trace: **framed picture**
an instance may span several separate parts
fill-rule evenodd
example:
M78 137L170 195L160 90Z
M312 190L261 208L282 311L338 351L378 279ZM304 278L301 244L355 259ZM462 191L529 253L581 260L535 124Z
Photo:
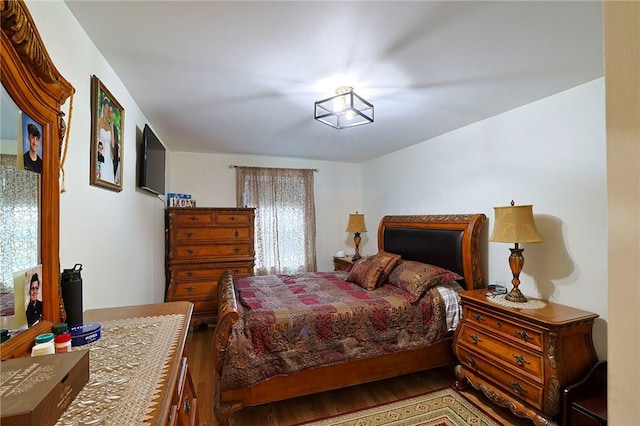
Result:
M90 184L119 192L122 191L124 140L123 136L124 124L124 109L97 77L93 75L91 79L91 108L92 128L90 164Z
M42 173L42 142L41 137L43 133L42 125L34 120L24 112L19 115L19 128L21 129L22 143L18 145L20 151L17 160L22 163L22 169L37 173Z
M43 309L42 294L42 265L37 265L39 266L24 271L24 305L28 328L39 322L42 318Z

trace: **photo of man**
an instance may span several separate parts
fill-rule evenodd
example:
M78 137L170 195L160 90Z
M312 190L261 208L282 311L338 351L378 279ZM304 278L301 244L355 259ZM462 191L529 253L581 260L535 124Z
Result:
M38 173L42 173L42 149L41 144L42 126L37 123L25 114L23 114L23 165L25 170L27 170Z
M30 327L39 322L42 318L43 305L41 291L41 285L39 272L41 268L37 268L37 271L29 270L25 275L25 288L28 292L28 295L26 303L26 311L27 325Z

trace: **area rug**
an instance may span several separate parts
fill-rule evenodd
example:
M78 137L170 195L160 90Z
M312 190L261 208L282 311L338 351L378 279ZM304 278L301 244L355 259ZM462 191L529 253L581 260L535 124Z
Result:
M412 426L464 426L468 425L481 426L505 426L497 421L453 388L443 389L385 404L348 413L330 417L303 424L305 426L375 426L379 425Z

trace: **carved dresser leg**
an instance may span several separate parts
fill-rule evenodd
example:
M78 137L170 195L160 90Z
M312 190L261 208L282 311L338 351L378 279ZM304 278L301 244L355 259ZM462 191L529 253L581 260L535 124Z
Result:
M464 371L461 365L456 365L454 369L455 374L456 378L455 385L456 389L460 390L464 390L467 387L468 381L464 373Z

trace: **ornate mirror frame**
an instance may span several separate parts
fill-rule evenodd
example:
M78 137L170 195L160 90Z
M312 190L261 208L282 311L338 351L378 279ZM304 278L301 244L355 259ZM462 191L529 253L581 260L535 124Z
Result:
M35 338L39 334L50 331L51 324L65 320L65 314L60 292L59 229L59 169L62 143L66 127L62 117L61 106L75 91L72 85L62 77L52 62L46 50L33 20L23 0L0 0L1 26L1 60L0 77L2 84L17 106L36 121L42 124L42 138L43 160L40 190L40 257L42 268L43 321L11 338L0 346L0 358L5 359L28 355Z

